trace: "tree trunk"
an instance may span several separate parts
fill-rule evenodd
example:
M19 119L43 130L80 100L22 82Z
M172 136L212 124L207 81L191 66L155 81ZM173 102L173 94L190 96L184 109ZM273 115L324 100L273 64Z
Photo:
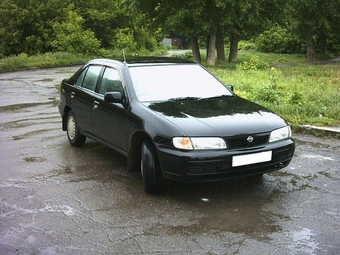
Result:
M212 66L215 65L216 61L215 55L216 45L216 34L214 33L210 35L209 34L209 39L207 47L207 64Z
M313 40L312 29L311 25L307 25L306 30L306 41L307 59L310 60L314 60L315 58L315 53L313 44Z
M231 63L237 62L238 47L239 39L239 35L236 33L232 33L230 37L230 46L229 57L228 62Z
M224 44L224 40L223 33L219 30L218 29L216 36L216 46L217 56L217 60L223 63L225 62L225 55Z
M326 39L326 37L322 37L321 40L321 45L322 53L324 54L328 54L327 37Z
M324 29L321 33L321 35L319 37L321 50L323 54L328 54L327 43L327 36L325 32L325 31Z
M201 63L201 57L199 47L198 41L197 37L193 36L191 38L191 42L192 52L194 60L195 61L199 63Z

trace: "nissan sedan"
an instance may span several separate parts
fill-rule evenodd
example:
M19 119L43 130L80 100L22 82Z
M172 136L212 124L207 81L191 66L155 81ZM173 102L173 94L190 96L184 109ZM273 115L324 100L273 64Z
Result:
M62 81L61 86L59 110L62 118L62 129L66 132L70 144L78 147L83 145L87 137L111 148L127 157L127 170L141 172L144 189L148 192L162 191L166 179L187 182L204 182L259 175L286 167L292 159L295 147L290 128L286 121L271 111L259 105L241 98L233 93L233 87L225 85L201 65L190 61L168 58L143 58L125 61L105 59L95 59L85 64L71 77Z

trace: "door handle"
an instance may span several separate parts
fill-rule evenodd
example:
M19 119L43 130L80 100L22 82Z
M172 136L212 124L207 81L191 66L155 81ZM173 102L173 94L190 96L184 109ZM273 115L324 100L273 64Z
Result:
M72 91L70 94L70 97L73 98L75 97L75 92Z
M99 102L98 101L94 101L93 108L93 109L97 109L99 105Z

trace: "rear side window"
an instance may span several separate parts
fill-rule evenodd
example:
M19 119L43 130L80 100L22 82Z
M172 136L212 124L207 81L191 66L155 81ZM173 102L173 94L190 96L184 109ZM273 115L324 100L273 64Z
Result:
M80 87L80 85L81 87L86 73L88 69L89 68L85 68L82 72L77 79L76 83L75 84L75 85Z
M95 90L98 78L102 68L101 66L89 66L87 70L84 70L78 78L76 85L80 85L85 88L93 91Z

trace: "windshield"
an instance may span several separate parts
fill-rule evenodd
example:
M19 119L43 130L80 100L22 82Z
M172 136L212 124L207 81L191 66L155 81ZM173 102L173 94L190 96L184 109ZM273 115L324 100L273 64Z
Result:
M135 91L139 100L143 102L148 101L163 101L172 99L193 98L205 98L216 97L226 95L232 95L232 93L219 81L202 67L196 64L178 64L174 65L168 64L170 65L148 66L140 66L130 67L130 71Z

